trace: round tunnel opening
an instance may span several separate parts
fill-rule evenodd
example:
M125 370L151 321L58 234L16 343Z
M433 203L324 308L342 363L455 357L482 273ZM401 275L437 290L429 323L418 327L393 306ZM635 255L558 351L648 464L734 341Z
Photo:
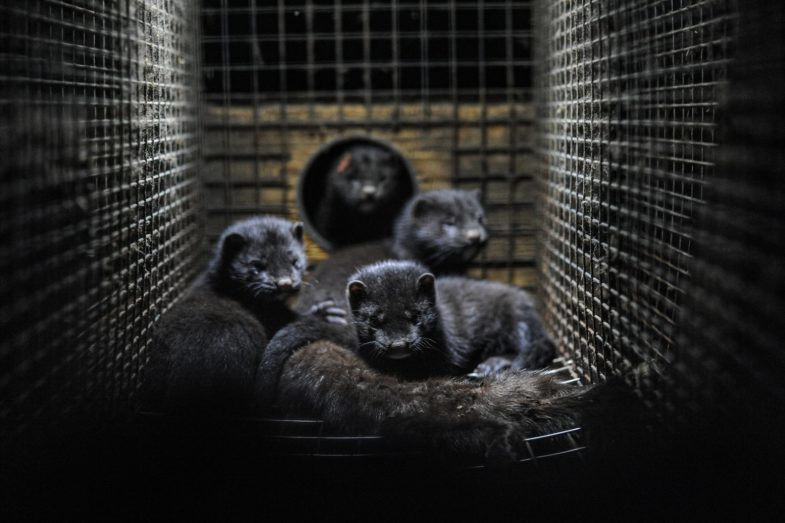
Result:
M337 239L317 218L317 210L326 192L328 173L337 160L348 150L359 145L363 145L381 148L394 156L399 164L397 189L391 201L391 206L397 213L418 190L416 174L412 166L402 153L389 143L378 139L365 136L353 136L334 140L324 145L313 154L299 174L296 201L299 216L309 235L319 246L328 251L338 247L368 241L383 239L392 235L392 220L378 220L365 226L371 225L373 229L370 235L357 242L348 242Z

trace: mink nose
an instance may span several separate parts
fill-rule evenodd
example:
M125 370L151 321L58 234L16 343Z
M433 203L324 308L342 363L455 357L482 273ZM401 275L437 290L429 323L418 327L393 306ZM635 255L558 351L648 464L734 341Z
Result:
M390 344L390 349L397 350L404 350L408 348L409 347L409 343L405 340L396 340Z
M277 279L276 284L277 290L292 290L293 286L293 282L291 278L287 277Z
M377 191L376 186L367 185L362 187L362 191L363 197L366 199L372 199L375 195Z
M466 236L467 240L473 243L478 243L484 240L483 236L483 232L479 229L470 229L466 231Z

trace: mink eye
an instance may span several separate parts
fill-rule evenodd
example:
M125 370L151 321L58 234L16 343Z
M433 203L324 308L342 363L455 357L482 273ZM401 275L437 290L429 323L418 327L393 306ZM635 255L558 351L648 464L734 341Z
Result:
M292 266L297 267L299 266L299 259L297 258L292 258L291 261Z
M250 264L253 270L257 272L265 271L266 267L265 263L260 260L253 260Z
M483 215L479 215L477 218L478 223L482 225L485 225L485 216Z

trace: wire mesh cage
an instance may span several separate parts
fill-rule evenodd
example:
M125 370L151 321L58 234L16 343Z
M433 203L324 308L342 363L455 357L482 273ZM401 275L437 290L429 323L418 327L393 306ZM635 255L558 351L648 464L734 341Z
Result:
M669 406L687 413L702 409L716 410L731 419L737 416L759 428L758 437L768 434L778 439L783 428L783 383L782 342L785 337L779 317L785 309L780 240L783 236L782 119L785 96L783 69L785 62L785 41L761 39L760 35L777 34L785 20L785 10L782 5L754 2L739 12L736 60L730 66L728 95L723 99L719 137L720 150L716 156L717 167L705 191L706 204L699 211L694 229L695 257L690 266L691 278L685 292L685 302L676 358L668 373L667 392L670 396Z
M449 187L480 189L491 241L470 274L535 288L534 144L532 2L395 1L382 3L352 0L313 2L206 1L202 10L203 36L205 176L208 238L213 241L228 224L251 213L267 212L303 220L296 204L302 175L327 144L342 140L370 138L392 144L410 164L421 190ZM325 257L320 236L310 237L308 257L316 264Z
M548 326L558 343L565 379L597 384L620 376L656 408L688 418L724 399L738 411L748 404L782 406L782 345L781 188L783 44L756 37L781 30L783 11L776 3L723 0L558 0L554 1L370 0L202 0L35 0L0 3L0 265L0 360L0 442L49 437L61 421L82 411L109 418L130 411L156 323L196 275L204 248L235 220L259 213L296 218L299 174L329 141L371 139L388 144L406 158L420 190L448 187L479 189L488 220L491 243L472 266L471 275L537 290ZM380 461L403 458L373 434L337 434L325 430L323 420L282 418L244 420L243 435L278 456ZM579 463L584 444L579 429L532 438L527 463L562 454ZM317 264L330 253L309 240L309 259Z
M703 188L713 175L717 137L717 107L725 87L735 28L733 2L701 2L544 2L537 25L542 44L540 57L540 147L544 167L542 277L549 322L562 343L574 356L582 374L591 381L602 381L613 375L631 375L643 365L656 374L672 364L680 307L689 278L694 216L704 203Z
M76 412L94 409L108 414L135 393L155 322L185 287L194 272L194 254L199 249L198 128L196 9L188 1L84 2L5 2L0 5L0 31L2 39L0 100L2 167L2 291L2 364L0 368L0 424L28 437Z

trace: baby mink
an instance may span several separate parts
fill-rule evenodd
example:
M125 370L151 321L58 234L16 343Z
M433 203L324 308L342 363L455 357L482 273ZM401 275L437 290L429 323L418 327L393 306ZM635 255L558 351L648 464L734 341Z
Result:
M154 334L149 363L145 369L141 395L143 408L176 412L235 413L245 410L251 401L255 373L268 340L282 327L299 316L286 305L286 300L300 289L306 263L302 224L270 216L260 216L236 223L225 230L219 240L208 266L182 298L162 318ZM328 302L315 305L309 313L327 322L344 323L344 312Z
M472 372L472 376L482 376L508 369L534 369L544 367L554 356L554 345L545 330L529 295L521 289L508 285L459 277L445 277L437 279L421 264L405 261L384 261L361 268L351 276L347 289L353 323L358 337L357 352L369 365L381 371L407 379L416 379L436 375L457 375Z

